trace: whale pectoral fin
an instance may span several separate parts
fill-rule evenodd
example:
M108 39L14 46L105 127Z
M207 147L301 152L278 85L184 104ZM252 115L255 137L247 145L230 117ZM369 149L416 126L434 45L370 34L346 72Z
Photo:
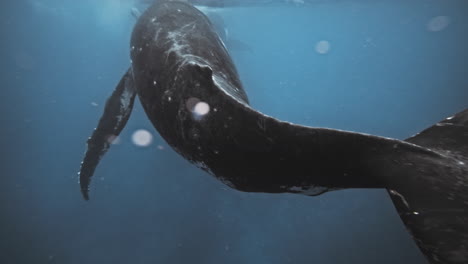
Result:
M84 159L81 165L80 172L80 184L82 194L85 200L89 199L88 193L91 178L101 158L105 154L113 140L117 137L125 126L128 120L132 110L136 91L133 84L133 78L132 69L129 69L125 75L122 78L114 91L107 101L105 106L103 115L100 119L97 127L87 142L87 148Z

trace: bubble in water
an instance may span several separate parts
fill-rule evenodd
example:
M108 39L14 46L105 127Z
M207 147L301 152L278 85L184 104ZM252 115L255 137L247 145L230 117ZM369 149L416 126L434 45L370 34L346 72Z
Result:
M315 47L316 52L320 54L325 54L329 52L330 48L330 43L327 41L323 40L318 42L317 43Z
M152 137L151 133L146 130L142 129L135 131L132 136L132 140L134 144L141 147L145 147L149 146L152 142L153 137Z
M436 32L444 30L450 23L450 18L446 16L435 16L437 17L433 17L427 24L427 30L429 31Z

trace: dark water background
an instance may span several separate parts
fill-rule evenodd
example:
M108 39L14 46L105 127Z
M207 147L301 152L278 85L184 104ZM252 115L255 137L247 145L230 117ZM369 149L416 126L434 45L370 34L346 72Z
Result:
M98 121L105 100L129 65L129 39L134 20L130 14L132 1L96 0L20 0L2 2L0 12L1 57L0 62L1 89L0 142L2 150L0 196L0 264L42 263L89 264L100 263L250 263L254 264L301 263L333 264L338 263L427 263L404 228L385 190L350 190L333 192L317 197L241 193L230 189L175 154L155 132L138 103L117 145L113 146L96 171L91 190L91 201L85 202L81 197L76 176L85 148L85 141ZM249 44L252 50L233 50L232 54L253 106L267 114L296 123L358 131L403 139L468 106L468 2L463 0L371 1L324 1L306 5L279 5L217 10L225 20L230 36ZM132 133L144 128L154 135L151 146L141 148L132 143ZM317 53L316 46L319 41L327 41L330 49L324 54Z

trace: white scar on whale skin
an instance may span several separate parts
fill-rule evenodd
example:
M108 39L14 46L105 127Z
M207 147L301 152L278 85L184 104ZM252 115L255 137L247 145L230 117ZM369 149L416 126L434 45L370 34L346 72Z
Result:
M188 31L193 31L196 27L196 22L192 22L185 25L179 29L175 31L171 31L167 33L166 42L171 42L172 44L171 48L166 51L166 54L168 57L170 53L173 52L180 58L182 58L186 56L187 55L192 53L191 49L191 45L189 45L186 41L185 36ZM160 30L158 30L155 37L156 41L159 36Z
M159 28L156 32L156 33L153 39L155 43L156 41L156 44L159 40L159 37L162 30L162 28Z
M166 54L166 61L167 59L171 53L174 53L177 57L178 62L181 58L183 58L186 54L190 54L190 47L191 46L186 43L182 43L181 38L182 33L179 31L172 31L167 34L167 40L165 41L172 43L171 47L165 52Z
M116 116L117 120L118 120L114 126L114 130L116 130L121 126L123 119L124 121L128 115L129 117L129 115L131 111L130 105L132 100L133 93L127 89L125 89L122 94L120 98L120 114Z

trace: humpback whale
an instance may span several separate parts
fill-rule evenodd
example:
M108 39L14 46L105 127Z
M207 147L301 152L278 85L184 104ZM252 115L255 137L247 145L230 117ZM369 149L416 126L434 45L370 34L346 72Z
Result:
M432 263L468 263L468 109L444 120L404 141L342 130L303 126L279 120L261 113L251 107L232 60L209 19L189 3L180 1L158 1L147 9L139 18L132 32L130 48L131 64L105 105L104 112L96 128L87 142L87 149L80 170L80 187L84 198L88 201L90 180L98 163L110 146L110 140L121 132L130 116L136 95L154 127L173 149L183 157L232 188L246 192L295 193L313 196L332 190L348 188L386 188L402 220L427 258Z

